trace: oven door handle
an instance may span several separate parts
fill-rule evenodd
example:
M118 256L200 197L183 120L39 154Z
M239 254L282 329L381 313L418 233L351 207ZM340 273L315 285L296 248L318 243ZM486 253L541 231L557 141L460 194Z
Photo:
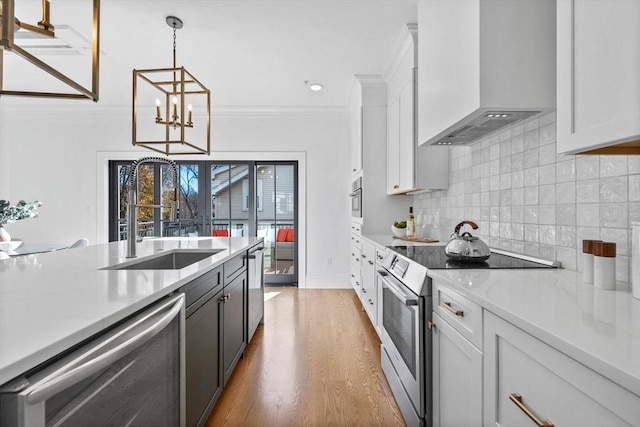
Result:
M356 197L360 196L361 192L361 189L358 189L354 191L349 194L350 197Z
M419 301L417 297L413 294L407 292L403 290L397 285L391 282L389 279L393 280L386 271L378 270L378 274L383 283L383 286L386 286L405 306L409 306L418 305Z
M25 393L27 403L34 404L44 401L63 390L104 369L119 359L141 346L162 331L181 311L184 305L184 297L182 293L178 298L173 298L155 309L148 315L134 323L115 335L112 339L105 341L106 344L128 331L132 331L152 316L158 315L163 311L168 310L161 318L145 329L110 350L95 357L69 370L74 364L92 356L100 346L90 350L47 378L40 383L36 383L30 391Z

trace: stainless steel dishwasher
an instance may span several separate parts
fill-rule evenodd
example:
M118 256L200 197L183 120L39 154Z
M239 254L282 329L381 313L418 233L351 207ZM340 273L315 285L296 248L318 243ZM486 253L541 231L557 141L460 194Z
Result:
M264 314L264 255L265 249L263 241L249 249L248 254L248 289L248 328L247 341L250 342L259 324L263 322Z
M53 361L45 367L36 369L4 385L0 393L0 425L19 427L68 426L87 426L91 425L118 426L133 425L166 427L183 426L185 421L184 378L185 307L183 294L179 294L162 300L128 320Z

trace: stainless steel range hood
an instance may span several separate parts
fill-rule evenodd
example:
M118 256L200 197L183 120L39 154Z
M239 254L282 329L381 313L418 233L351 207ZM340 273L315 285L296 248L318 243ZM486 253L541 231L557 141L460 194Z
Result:
M463 124L439 139L431 143L431 145L463 145L471 143L504 127L519 121L532 117L542 112L540 110L526 111L491 111L484 113L480 113L478 117L470 120L462 121Z

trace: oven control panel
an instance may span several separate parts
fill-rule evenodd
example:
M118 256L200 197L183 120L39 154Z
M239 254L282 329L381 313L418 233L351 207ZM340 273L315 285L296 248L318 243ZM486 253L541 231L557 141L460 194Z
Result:
M409 262L400 258L399 256L395 256L391 262L390 269L398 278L404 278L409 266Z

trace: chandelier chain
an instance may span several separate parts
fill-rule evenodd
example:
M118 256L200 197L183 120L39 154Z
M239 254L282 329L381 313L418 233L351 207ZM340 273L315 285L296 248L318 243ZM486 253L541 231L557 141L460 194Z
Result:
M174 22L173 27L173 66L175 69L176 65L176 25Z

